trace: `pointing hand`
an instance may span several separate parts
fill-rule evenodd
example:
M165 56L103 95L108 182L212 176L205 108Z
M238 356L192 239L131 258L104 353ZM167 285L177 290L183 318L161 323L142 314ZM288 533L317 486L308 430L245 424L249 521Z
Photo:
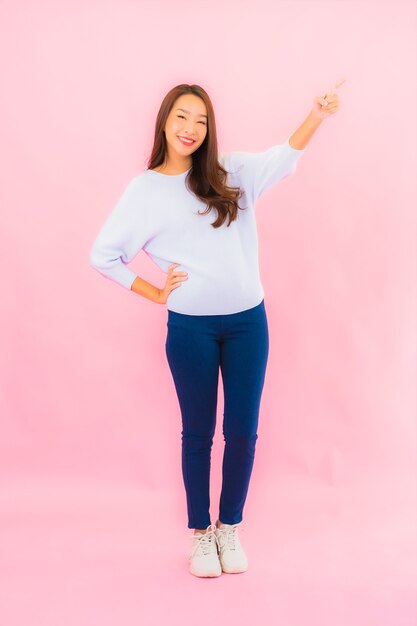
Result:
M313 108L311 112L314 116L321 120L322 120L337 112L339 108L339 100L337 90L347 79L343 79L338 81L326 92L324 96L318 96L314 98L314 104Z

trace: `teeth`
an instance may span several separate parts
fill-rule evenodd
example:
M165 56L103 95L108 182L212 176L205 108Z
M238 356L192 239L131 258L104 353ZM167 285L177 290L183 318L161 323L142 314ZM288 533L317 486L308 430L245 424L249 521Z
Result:
M191 143L190 144L194 142L193 140L188 140L181 137L179 137L181 140L187 143Z

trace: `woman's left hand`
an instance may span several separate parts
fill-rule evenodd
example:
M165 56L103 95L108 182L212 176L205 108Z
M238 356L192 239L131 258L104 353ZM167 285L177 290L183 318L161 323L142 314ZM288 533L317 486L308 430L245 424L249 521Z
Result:
M329 89L323 97L319 96L314 99L314 105L311 114L319 120L323 120L333 114L337 112L339 108L339 100L337 92L338 87L345 82L346 79L342 79L341 81L336 82L334 86Z

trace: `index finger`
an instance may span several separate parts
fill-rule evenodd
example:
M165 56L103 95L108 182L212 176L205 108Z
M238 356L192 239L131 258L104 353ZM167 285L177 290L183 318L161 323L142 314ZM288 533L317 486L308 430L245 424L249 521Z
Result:
M325 97L332 94L335 94L337 89L346 81L346 79L343 79L336 81L336 83L326 92Z

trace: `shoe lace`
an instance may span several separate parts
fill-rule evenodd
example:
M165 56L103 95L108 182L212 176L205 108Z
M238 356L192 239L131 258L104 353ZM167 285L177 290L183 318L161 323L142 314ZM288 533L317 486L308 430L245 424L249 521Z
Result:
M192 558L199 550L202 555L206 555L210 554L213 548L213 544L217 544L218 543L216 535L214 533L215 529L215 525L209 525L207 528L205 533L200 536L197 534L193 534L193 540L195 540L195 545L192 551L190 558Z
M240 524L229 525L225 527L219 527L219 531L221 532L221 536L224 537L225 542L223 547L232 550L238 549L239 545L238 530L238 526L244 531L245 523L238 523Z

